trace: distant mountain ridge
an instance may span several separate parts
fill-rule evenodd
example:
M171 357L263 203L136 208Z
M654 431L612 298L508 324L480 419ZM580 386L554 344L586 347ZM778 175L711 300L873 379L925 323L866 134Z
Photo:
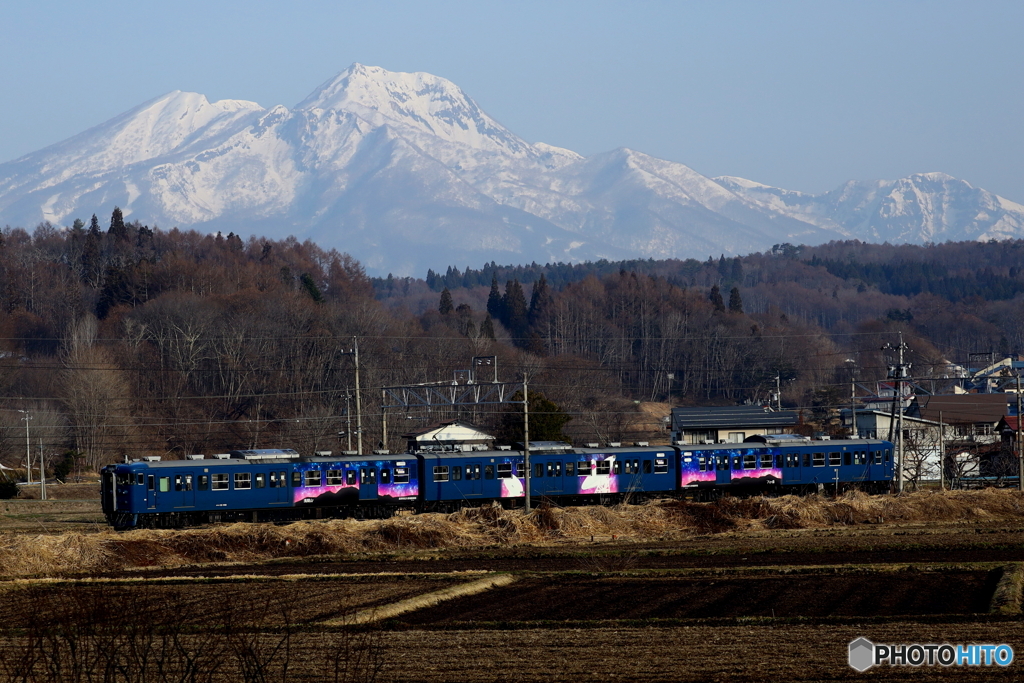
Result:
M567 149L524 141L488 115L454 83L426 73L401 73L355 64L317 88L293 109L237 100L210 102L202 95L176 91L150 101L69 139L0 166L0 222L30 228L44 219L60 225L120 206L125 215L153 225L315 240L320 246L352 253L374 274L418 274L454 263L583 261L600 259L705 257L762 251L782 242L816 244L836 239L921 243L932 241L1024 237L1024 207L941 173L918 174L894 181L852 181L831 192L811 196L732 177L708 178L683 165L623 148L585 158Z

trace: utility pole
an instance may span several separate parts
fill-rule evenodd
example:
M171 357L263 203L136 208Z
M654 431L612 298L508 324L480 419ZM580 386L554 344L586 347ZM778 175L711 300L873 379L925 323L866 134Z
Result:
M352 442L351 419L351 413L349 407L351 396L347 391L346 394L346 425L347 447L348 452L352 450Z
M939 448L940 470L940 491L945 491L945 486L944 474L946 458L944 434L944 426L942 412L941 410L939 413Z
M1024 438L1022 438L1021 410L1022 406L1021 385L1021 378L1019 369L1016 373L1017 413L1017 424L1016 437L1018 457L1018 487L1020 491L1024 491L1024 447Z
M40 487L41 493L40 500L47 500L46 492L45 475L45 461L43 453L42 441L40 437L39 442L39 453L40 475Z
M530 481L532 474L530 460L529 425L528 394L528 382L527 377L524 373L523 384L524 408L524 441L525 493L524 505L526 513L530 512L531 506L531 485Z
M775 396L776 400L776 410L781 413L781 379L780 374L777 374L775 379L776 381L776 392Z
M360 386L359 359L358 338L353 335L353 346L351 350L347 351L342 351L340 355L352 355L354 359L355 373L355 390L357 446L357 454L362 455L362 432L361 409ZM346 412L347 414L348 398L346 394ZM351 450L351 437L349 436L349 450ZM348 429L349 435L352 430Z
M859 438L859 431L857 427L856 400L855 391L856 384L855 380L851 379L851 438Z
M29 422L32 418L26 410L18 410L18 412L22 413L26 416L22 418L26 424L26 467L27 483L32 484L32 468L30 446L30 441Z
M897 418L898 422L897 469L897 489L901 494L904 489L904 432L903 428L904 408L902 404L902 392L903 382L909 375L910 364L904 363L904 353L908 348L904 343L901 330L899 334L899 345L895 347L888 343L881 350L892 350L897 352L898 360L896 366L889 366L889 377L895 379L896 400L899 406Z
M386 409L384 406L386 403L386 392L382 389L381 413L382 417L382 449L387 450L387 430Z

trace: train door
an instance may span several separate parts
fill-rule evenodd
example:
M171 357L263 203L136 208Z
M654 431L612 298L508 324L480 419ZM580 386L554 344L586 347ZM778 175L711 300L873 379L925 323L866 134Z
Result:
M465 468L465 475L466 483L464 489L466 495L475 496L481 496L483 492L483 484L482 480L483 474L483 469L481 463L466 463Z
M545 470L544 489L545 493L552 494L561 494L564 490L563 466L561 461L551 461L544 464Z
M174 492L177 499L175 507L191 508L195 506L194 475L190 473L180 473L174 475Z
M729 451L721 451L716 453L712 456L716 462L716 484L721 485L727 485L731 483L732 474L731 471L733 466L732 459Z
M156 477L152 474L148 474L146 477L146 490L145 494L146 500L147 509L154 509L157 507L156 486Z
M378 496L377 481L377 468L372 465L359 467L359 500L376 500Z

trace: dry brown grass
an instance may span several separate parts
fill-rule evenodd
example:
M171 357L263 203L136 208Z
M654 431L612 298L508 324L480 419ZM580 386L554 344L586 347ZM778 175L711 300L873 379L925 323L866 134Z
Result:
M818 496L765 498L726 498L714 503L664 502L636 506L559 508L543 504L528 515L495 507L468 509L456 513L411 515L373 521L338 520L301 522L283 526L267 524L233 524L185 530L143 530L124 532L0 535L0 576L49 575L224 561L249 562L282 557L388 552L412 549L465 549L533 543L537 544L616 537L638 540L670 538L743 529L806 528L872 523L944 522L1024 518L1024 494L1015 491L990 489L981 491L925 492L893 496L869 496L855 491L836 499Z

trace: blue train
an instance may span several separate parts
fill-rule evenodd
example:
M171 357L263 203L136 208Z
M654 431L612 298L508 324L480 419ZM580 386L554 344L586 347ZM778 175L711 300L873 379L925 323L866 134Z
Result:
M291 449L256 449L166 462L155 458L106 466L101 473L102 505L107 521L117 529L144 527L174 527L230 521L274 521L334 517L386 517L398 510L445 511L497 502L509 508L523 505L527 478L523 451L453 451L334 457L327 455L304 457ZM574 448L564 444L531 444L529 483L533 502L547 500L559 505L604 504L626 500L637 502L653 497L691 497L697 500L711 500L725 494L802 493L857 487L870 492L888 492L894 471L892 443L878 440L821 440L770 436L754 437L743 443L693 446Z

